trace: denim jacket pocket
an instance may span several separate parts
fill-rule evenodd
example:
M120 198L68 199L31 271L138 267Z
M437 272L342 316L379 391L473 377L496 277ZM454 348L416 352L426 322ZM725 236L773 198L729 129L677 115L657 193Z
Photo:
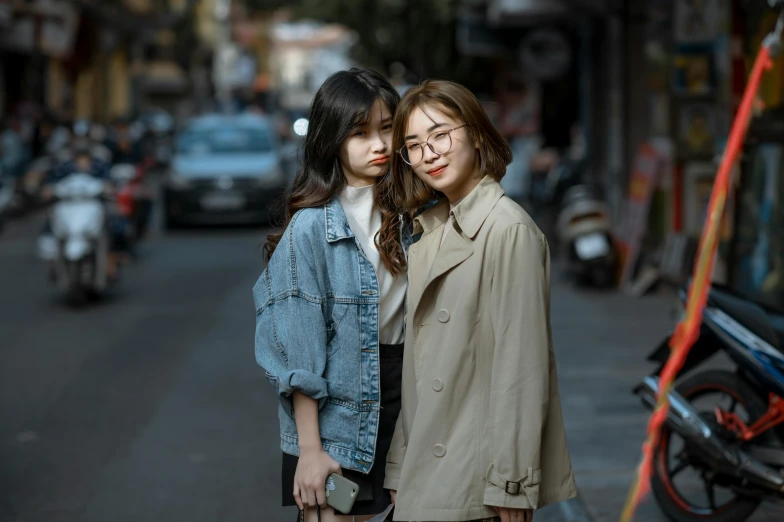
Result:
M327 359L329 359L338 352L344 343L340 342L340 325L348 315L350 304L336 303L331 305L331 315L329 315L326 323Z

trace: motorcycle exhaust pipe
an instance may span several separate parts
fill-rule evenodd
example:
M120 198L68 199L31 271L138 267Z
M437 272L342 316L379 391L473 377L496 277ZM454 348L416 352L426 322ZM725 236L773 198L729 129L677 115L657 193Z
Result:
M668 395L670 404L666 421L668 426L691 444L690 445L705 460L718 471L746 479L760 486L779 492L784 492L784 478L777 471L739 449L726 445L687 400L673 389ZM659 391L659 377L647 377L635 391L642 399L644 404L650 409L654 409Z

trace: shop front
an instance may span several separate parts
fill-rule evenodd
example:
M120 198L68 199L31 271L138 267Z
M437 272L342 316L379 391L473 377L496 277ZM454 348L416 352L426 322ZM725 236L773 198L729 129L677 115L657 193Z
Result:
M705 220L705 213L728 134L752 65L763 39L774 27L777 14L763 2L708 0L650 0L646 5L645 61L646 65L647 139L664 157L647 224L647 236L659 254L657 258L664 278L682 284L690 273L696 248ZM765 78L758 97L757 109L768 111L767 116L752 125L743 160L736 167L724 222L721 230L719 251L713 276L714 282L727 284L743 294L770 304L784 304L784 276L778 276L778 270L784 269L784 252L775 236L782 230L782 182L778 181L784 161L784 133L777 122L784 122L784 113L775 109L784 105L784 57L779 57ZM676 244L690 247L669 248Z
M742 174L738 191L735 229L730 251L730 283L735 290L752 300L772 306L784 308L784 182L781 175L784 171L784 107L770 110L757 118L751 126L742 163Z
M774 59L773 67L765 74L756 103L757 113L750 126L742 160L740 164L732 238L728 245L729 284L733 289L749 299L771 306L784 309L784 182L784 171L784 55ZM749 70L764 38L773 30L778 15L775 11L765 8L765 4L745 3L746 9L736 9L738 34L742 35L745 72Z

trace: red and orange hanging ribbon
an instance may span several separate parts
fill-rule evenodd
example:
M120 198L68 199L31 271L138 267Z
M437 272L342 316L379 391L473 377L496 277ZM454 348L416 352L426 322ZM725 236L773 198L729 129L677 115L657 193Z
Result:
M778 45L784 24L784 11L782 11L776 29L764 43L756 59L739 108L734 120L726 149L712 191L705 224L698 249L691 286L689 290L685 316L678 325L670 341L671 353L661 373L657 403L649 421L646 440L643 445L643 456L628 496L620 521L631 522L637 507L649 490L655 449L658 444L661 428L666 420L669 407L668 394L672 389L676 377L685 362L687 354L698 337L703 313L711 283L711 275L718 242L719 231L729 193L731 172L741 152L754 107L754 103L764 72L772 66L771 55L772 47Z

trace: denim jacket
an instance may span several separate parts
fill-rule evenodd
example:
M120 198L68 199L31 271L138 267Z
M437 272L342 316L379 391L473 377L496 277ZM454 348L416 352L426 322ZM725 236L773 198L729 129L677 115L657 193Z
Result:
M379 291L375 269L365 255L349 226L343 209L336 196L325 207L300 210L294 215L266 268L253 288L256 316L255 352L257 361L278 393L282 452L297 456L299 449L291 396L295 390L318 400L320 433L324 450L344 468L368 473L374 461L380 411L378 319ZM401 242L405 252L411 241L410 230L401 228Z

